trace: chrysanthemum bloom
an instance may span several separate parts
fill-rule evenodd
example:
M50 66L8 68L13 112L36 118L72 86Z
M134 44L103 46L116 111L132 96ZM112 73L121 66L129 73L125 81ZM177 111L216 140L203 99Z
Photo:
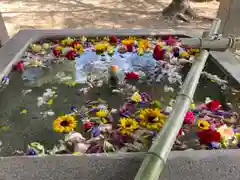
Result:
M204 130L208 130L209 129L211 125L208 121L199 119L197 125L200 129Z
M163 126L164 122L165 122L166 116L159 111L161 110L157 108L153 109L149 108L146 108L142 110L141 109L139 117L140 121L140 125L149 129L159 130Z
M106 110L100 109L100 110L96 112L96 116L102 118L106 118L108 116L109 112Z
M53 127L54 131L59 132L69 132L73 130L76 126L77 125L77 121L75 119L72 115L63 115L65 116L58 117L58 118L54 120L53 125Z
M139 128L139 124L138 123L135 119L130 118L126 118L122 117L124 118L120 118L120 124L118 125L119 127L119 129L122 134L126 134L129 135L135 131L135 130Z

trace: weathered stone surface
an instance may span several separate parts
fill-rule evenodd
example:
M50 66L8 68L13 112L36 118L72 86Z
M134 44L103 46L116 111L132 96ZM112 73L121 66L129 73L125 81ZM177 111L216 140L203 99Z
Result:
M57 180L133 180L142 161L145 155L142 153L134 153L132 154L119 154L106 156L106 155L74 156L59 156L37 157L16 157L0 158L0 179L3 180ZM172 152L162 175L160 179L163 180L240 180L240 158L238 150L218 151L190 151L182 151Z

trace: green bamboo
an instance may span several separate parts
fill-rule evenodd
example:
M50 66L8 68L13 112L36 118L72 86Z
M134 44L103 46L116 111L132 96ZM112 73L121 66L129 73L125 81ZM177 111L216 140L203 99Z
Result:
M191 69L188 74L181 90L178 96L177 95L176 103L173 110L169 116L167 121L161 131L156 138L156 140L147 153L145 159L144 159L140 168L134 180L158 180L160 175L163 170L172 147L179 131L182 125L184 117L190 106L192 102L192 99L194 94L202 71L209 54L208 50L202 50L199 57L195 60L193 64ZM220 19L215 19L209 31L204 33L202 37L210 37L218 32L219 27L221 22Z

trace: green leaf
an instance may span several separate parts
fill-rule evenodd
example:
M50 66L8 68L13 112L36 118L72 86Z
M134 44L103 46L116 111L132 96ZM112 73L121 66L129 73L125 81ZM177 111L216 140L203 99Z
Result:
M160 101L154 100L151 104L153 108L159 108L160 110L161 105Z

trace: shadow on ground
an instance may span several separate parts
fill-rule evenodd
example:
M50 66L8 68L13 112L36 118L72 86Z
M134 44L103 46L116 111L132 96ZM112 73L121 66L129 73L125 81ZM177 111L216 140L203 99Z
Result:
M161 11L171 0L139 0L141 1L133 0L94 0L90 1L84 0L73 0L69 1L57 0L24 0L20 1L16 0L2 0L0 3L0 10L3 14L6 25L10 35L14 34L21 29L32 28L159 28L177 27L175 23L171 23L164 21L164 19L161 15ZM198 21L191 24L181 24L179 27L204 29L209 26L209 23Z

